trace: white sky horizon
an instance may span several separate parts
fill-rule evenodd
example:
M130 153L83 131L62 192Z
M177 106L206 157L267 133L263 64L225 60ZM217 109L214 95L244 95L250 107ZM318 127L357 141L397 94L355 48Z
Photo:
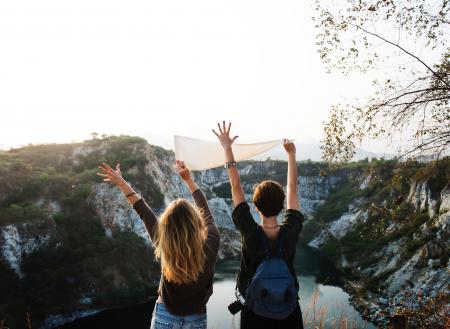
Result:
M211 130L221 120L233 121L232 132L238 134L241 143L289 137L300 143L319 142L323 136L322 123L327 120L332 105L371 95L373 74L352 74L344 76L336 72L329 74L317 54L312 5L304 1L228 0L213 1L207 0L158 2L154 1L83 0L74 2L24 0L0 3L0 146L4 149L30 144L79 142L90 138L92 132L111 135L161 136L184 135L203 139L214 140ZM371 141L361 147L373 152L394 151L395 147L381 141Z

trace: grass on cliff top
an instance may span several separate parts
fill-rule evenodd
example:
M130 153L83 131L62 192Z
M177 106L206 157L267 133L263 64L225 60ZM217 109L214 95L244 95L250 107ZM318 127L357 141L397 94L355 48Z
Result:
M147 159L146 154L142 152L149 145L143 138L129 136L111 136L101 140L92 140L81 143L67 144L32 145L0 153L0 207L8 207L13 204L19 205L34 202L43 199L59 201L75 187L81 184L91 184L102 182L96 174L98 165L104 161L112 165L120 162L124 177L136 186L151 206L159 209L163 204L164 198L153 176L146 172ZM149 157L157 158L166 152L162 148L150 147L154 154L150 153ZM74 156L74 150L82 146L88 152Z
M124 176L141 191L146 200L156 209L163 204L163 196L152 176L143 170L148 160L140 153L140 147L147 147L146 141L139 138L120 136L74 144L28 146L23 148L0 153L0 225L34 222L35 226L27 226L27 230L37 229L36 223L42 220L54 226L51 240L33 253L24 256L22 261L23 279L19 279L4 262L0 260L0 319L6 318L5 326L12 329L25 327L24 318L27 311L31 314L33 328L38 326L38 322L50 314L62 313L84 308L121 306L141 302L156 291L153 280L159 276L159 266L155 263L152 250L141 238L132 233L116 232L111 239L106 237L103 226L88 202L93 184L100 182L96 166L102 161L113 163L120 160ZM91 149L89 153L77 156L75 164L71 156L75 148L81 146ZM46 205L53 201L62 209L53 215L39 204ZM83 293L93 298L93 305L81 305L78 299ZM150 148L157 153L161 156L165 151L158 148Z

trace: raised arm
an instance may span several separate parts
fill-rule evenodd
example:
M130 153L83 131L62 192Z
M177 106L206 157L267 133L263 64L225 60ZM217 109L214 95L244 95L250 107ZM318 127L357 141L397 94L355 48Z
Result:
M208 205L206 197L193 180L190 174L188 167L186 167L183 161L177 160L175 166L177 172L186 184L192 194L196 206L202 210L202 215L205 222L205 226L207 230L208 244L213 250L217 251L219 247L220 241L220 237L218 229L216 225L210 209Z
M297 175L296 152L296 148L294 143L286 139L283 140L283 145L288 155L288 162L287 185L287 209L299 210L300 208L297 191Z
M197 185L193 180L190 174L189 168L185 165L183 161L176 160L175 168L177 172L183 180L189 189L191 193L198 208L200 208L203 212L203 216L205 219L207 225L210 222L214 223L214 221L205 196L200 190Z
M218 137L221 144L224 150L225 157L225 161L227 165L227 170L229 177L231 187L233 204L236 206L245 201L245 196L243 188L240 180L240 176L236 166L232 149L232 145L238 136L230 137L231 122L229 123L227 128L225 121L223 121L222 126L218 122L218 128L219 132L217 132L213 129L214 134Z
M102 165L97 167L103 172L101 173L97 173L97 175L103 178L103 181L108 182L118 187L126 197L129 202L133 205L141 198L139 196L125 180L122 176L120 168L120 164L117 164L115 170L111 168L108 164L102 162Z
M103 178L103 181L108 182L116 186L120 189L127 199L129 203L131 203L138 214L144 223L151 238L154 242L155 237L156 237L157 219L153 211L147 204L132 188L123 178L121 174L120 168L120 164L116 164L116 170L112 169L110 166L103 162L102 165L97 167L103 172L96 174Z
M179 175L183 180L187 186L191 193L195 192L198 188L197 184L195 183L190 174L189 168L185 165L183 161L177 160L176 159L175 168L176 170Z

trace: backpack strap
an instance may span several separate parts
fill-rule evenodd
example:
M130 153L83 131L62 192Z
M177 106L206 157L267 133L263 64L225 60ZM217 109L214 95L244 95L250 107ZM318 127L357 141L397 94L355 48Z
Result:
M277 242L275 247L273 250L270 248L269 241L265 234L263 230L259 227L257 231L260 240L266 255L266 257L275 256L275 255L281 257L282 257L283 253L283 249L285 236L285 231L280 229L280 230L279 234L277 238Z
M275 248L273 251L270 247L269 241L261 227L256 228L256 234L257 234L265 252L266 256L266 257L275 256L282 258L283 253L283 249L285 237L286 232L284 230L280 230L280 232L277 239L277 243ZM238 288L239 284L239 273L236 280L235 291L236 298L239 299L238 295L242 297L240 293ZM241 268L239 268L239 272L240 272Z
M275 253L278 254L279 257L282 257L284 248L284 244L286 232L285 230L281 230L281 228L279 234L278 238L277 243L275 250Z
M272 255L271 249L269 243L269 241L266 236L264 232L261 227L258 227L257 232L257 234L258 236L264 251L266 255L266 257L268 257Z

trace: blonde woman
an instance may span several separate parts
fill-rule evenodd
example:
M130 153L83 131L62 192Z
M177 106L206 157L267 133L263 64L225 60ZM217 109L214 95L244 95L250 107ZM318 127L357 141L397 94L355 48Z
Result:
M120 171L120 165L117 165L115 170L105 163L98 167L103 172L98 174L104 180L118 187L132 205L143 221L155 246L155 255L161 264L161 277L158 292L159 296L154 308L151 329L170 328L188 329L192 328L201 329L207 328L206 304L212 293L213 277L220 242L219 233L212 216L205 197L191 177L189 169L180 161L176 161L175 168L189 189L195 202L195 206L185 199L178 199L170 203L158 220L151 208L131 187L123 178Z

